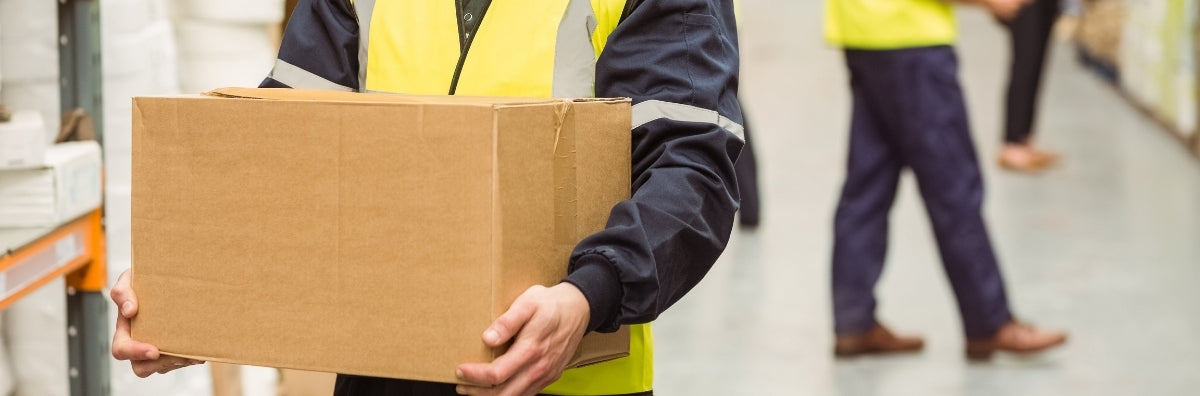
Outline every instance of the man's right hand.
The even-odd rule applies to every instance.
[[[130,285],[131,272],[127,269],[121,275],[109,294],[118,309],[118,314],[112,347],[112,356],[119,360],[129,360],[136,375],[143,378],[155,373],[163,374],[176,369],[205,362],[172,356],[161,355],[157,347],[131,339],[130,334],[131,319],[136,316],[138,309],[137,299]]]

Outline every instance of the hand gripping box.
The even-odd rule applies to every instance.
[[[484,346],[480,333],[532,284],[555,285],[565,276],[569,253],[579,240],[603,228],[613,204],[630,197],[630,103],[628,99],[541,99],[387,95],[263,89],[221,89],[206,95],[134,98],[133,107],[132,233],[133,285],[141,307],[132,327],[132,337],[158,346],[164,353],[212,361],[455,383],[454,369],[460,363],[490,361],[503,351]],[[573,361],[577,366],[628,355],[629,334],[625,329],[614,334],[588,334]]]

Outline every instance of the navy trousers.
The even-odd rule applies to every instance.
[[[967,338],[988,338],[1011,317],[998,265],[982,217],[983,183],[969,129],[967,113],[957,74],[957,56],[950,45],[893,50],[845,50],[845,57],[850,72],[853,104],[847,174],[836,213],[832,271],[832,290],[836,334],[851,335],[867,332],[875,323],[875,286],[883,269],[888,239],[888,220],[902,169],[911,169],[917,181],[936,238],[943,264],[956,298]]]

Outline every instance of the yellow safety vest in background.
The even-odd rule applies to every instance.
[[[486,12],[463,64],[455,95],[541,97],[594,97],[595,63],[610,34],[619,23],[625,0],[493,0]],[[418,94],[447,94],[461,53],[458,32],[457,12],[453,1],[418,1],[354,0],[360,28],[360,84],[365,90]],[[649,324],[631,326],[630,356],[584,367],[565,371],[560,379],[542,392],[560,395],[612,395],[651,391],[653,378],[653,343]]]
[[[825,0],[825,36],[830,43],[840,47],[858,49],[894,49],[953,44],[956,39],[957,28],[951,4],[941,0]]]

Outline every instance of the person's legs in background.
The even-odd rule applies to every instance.
[[[982,216],[983,182],[970,134],[966,108],[957,78],[957,59],[952,46],[939,46],[885,51],[846,51],[851,72],[854,106],[849,167],[836,221],[833,275],[833,292],[838,355],[891,351],[879,345],[902,345],[898,342],[875,342],[870,330],[875,324],[873,289],[881,271],[886,248],[888,212],[893,201],[901,165],[913,169],[933,227],[946,272],[955,293],[968,342],[968,356],[984,357],[995,351],[1036,352],[1065,342],[1063,333],[1043,331],[1012,321],[1002,279]],[[919,339],[911,339],[908,350],[920,349]]]
[[[1005,108],[1004,143],[999,155],[998,162],[1003,168],[1021,172],[1032,172],[1042,170],[1054,164],[1058,158],[1054,155],[1036,148],[1031,141],[1037,110],[1038,99],[1050,37],[1060,13],[1060,0],[1034,0],[1022,8],[1008,25],[1011,47],[1011,61]]]
[[[945,270],[957,300],[967,341],[967,356],[973,358],[986,358],[996,351],[1027,353],[1040,351],[1065,343],[1066,333],[1038,329],[1015,321],[1009,309],[1004,283],[981,211],[984,195],[982,177],[971,137],[967,111],[957,74],[958,62],[952,46],[915,49],[902,69],[911,71],[910,75],[899,78],[913,86],[898,86],[908,93],[904,102],[916,107],[905,108],[898,98],[895,108],[912,117],[897,132],[908,165],[912,168],[933,227]]]
[[[889,213],[893,203],[903,163],[886,132],[887,120],[881,119],[872,101],[876,88],[872,85],[883,76],[874,75],[873,70],[887,56],[881,51],[863,51],[847,50],[845,56],[850,69],[853,104],[847,172],[835,218],[835,236],[832,261],[832,288],[836,339],[835,354],[844,355],[878,352],[916,351],[923,347],[921,339],[895,337],[876,321],[874,289],[883,268],[887,247]]]

